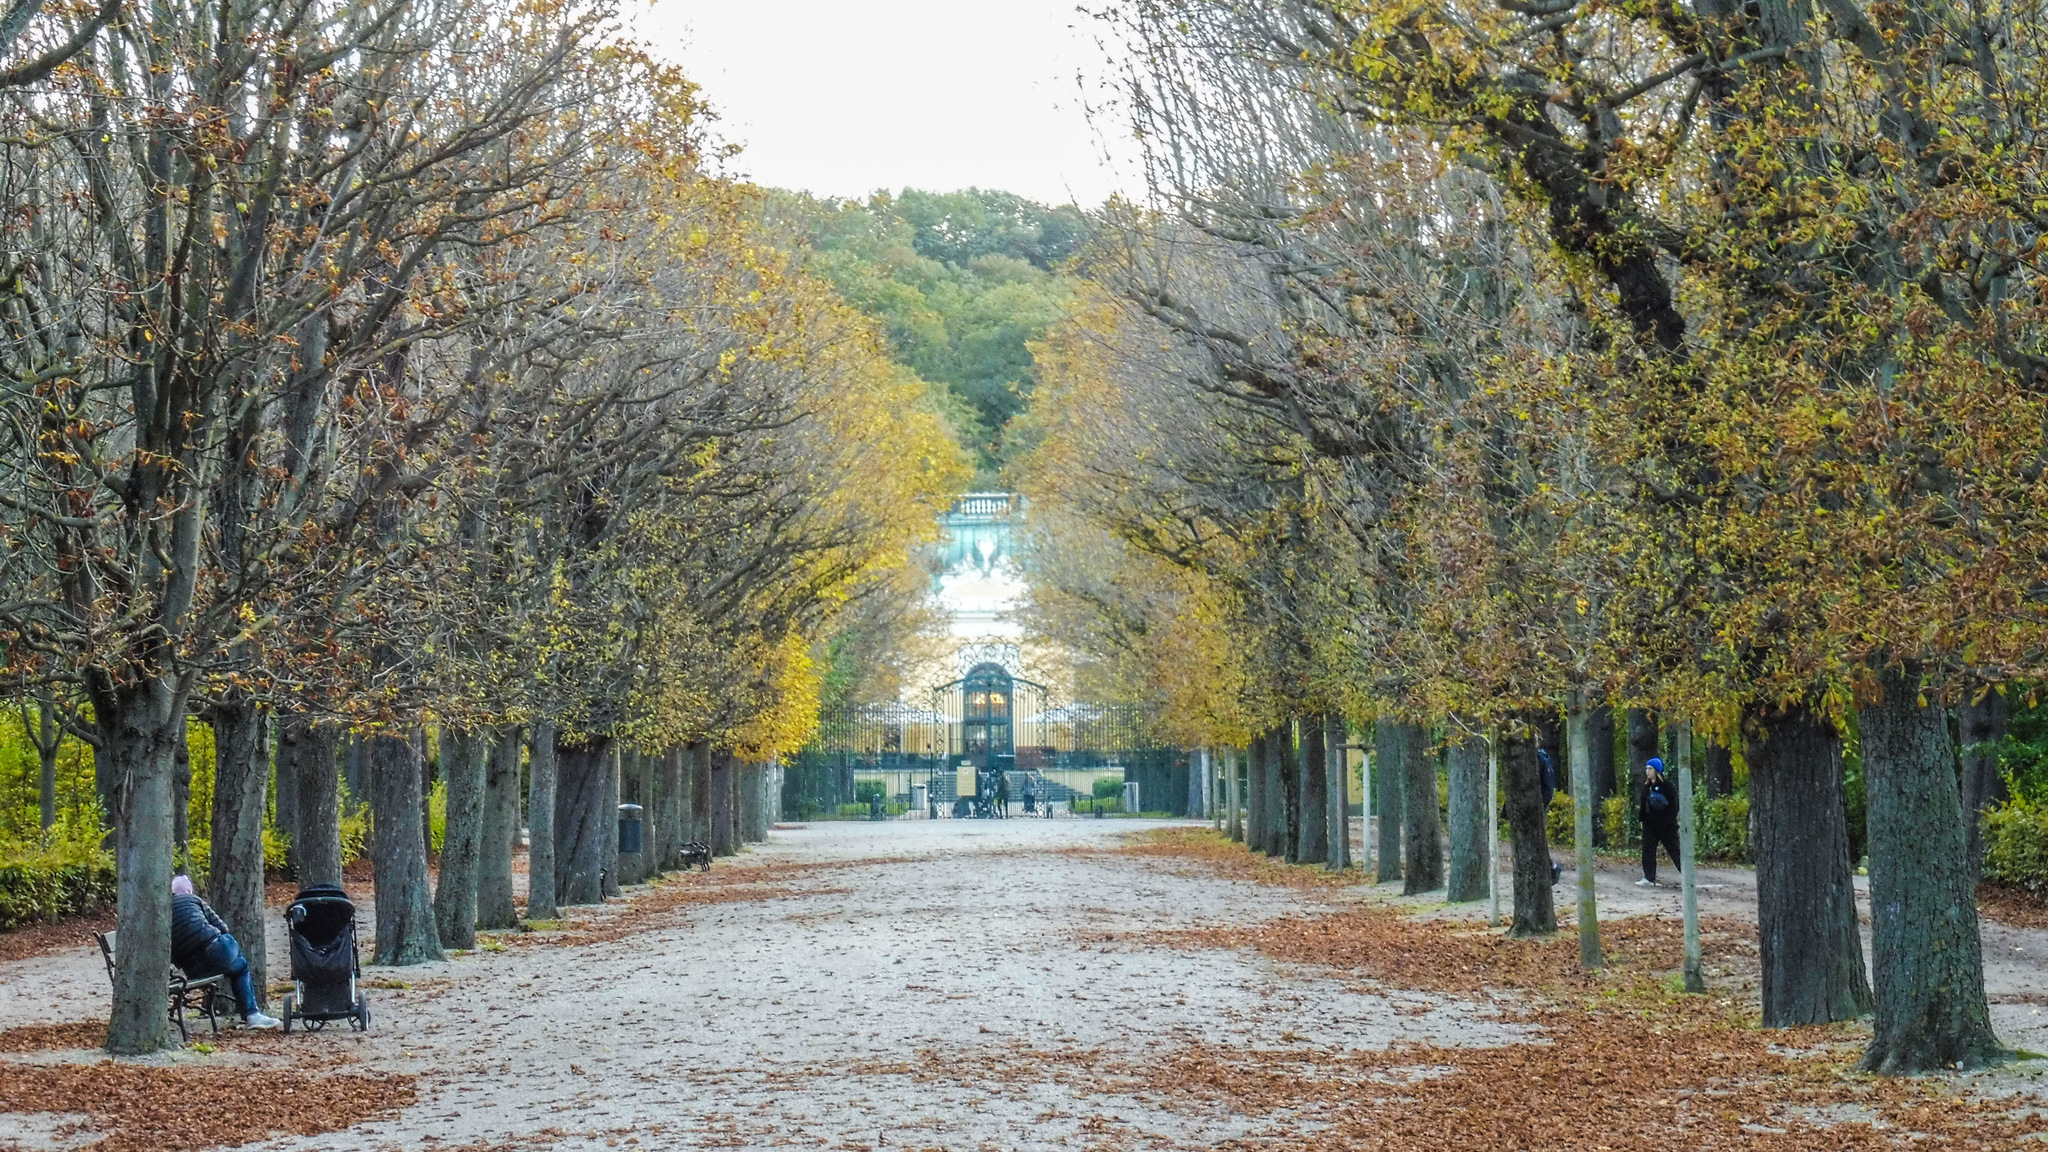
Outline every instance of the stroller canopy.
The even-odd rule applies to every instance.
[[[320,885],[303,888],[287,910],[286,917],[292,936],[303,941],[318,953],[329,949],[352,928],[355,907],[339,886]]]

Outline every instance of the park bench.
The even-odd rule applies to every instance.
[[[215,1035],[219,1033],[219,1016],[232,995],[225,975],[215,975],[192,980],[173,966],[167,976],[167,1012],[178,1030],[182,1041],[190,1041],[184,1012],[189,1009],[203,1014],[209,1022]],[[116,931],[94,932],[93,936],[101,951],[111,984],[115,976]]]

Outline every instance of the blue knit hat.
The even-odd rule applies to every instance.
[[[1660,757],[1651,757],[1646,763],[1646,767],[1657,772],[1662,773],[1664,769],[1664,763]]]

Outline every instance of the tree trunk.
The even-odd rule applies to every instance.
[[[737,845],[733,837],[732,788],[733,761],[732,753],[723,747],[712,751],[710,770],[710,809],[708,815],[710,838],[708,842],[714,856],[729,856],[736,853]]]
[[[1407,744],[1417,731],[1416,727],[1404,723],[1390,714],[1382,713],[1376,725],[1375,744],[1376,771],[1374,784],[1377,795],[1371,798],[1378,817],[1377,828],[1378,836],[1376,870],[1377,881],[1383,883],[1403,878],[1403,814],[1405,806],[1405,768],[1408,758]]]
[[[1296,721],[1300,736],[1297,776],[1299,822],[1297,858],[1300,863],[1327,863],[1329,858],[1328,771],[1324,728],[1321,715],[1299,716]]]
[[[1402,774],[1405,783],[1403,799],[1403,841],[1404,895],[1416,895],[1442,887],[1444,883],[1443,842],[1434,758],[1427,754],[1427,734],[1420,725],[1404,725]]]
[[[64,733],[54,696],[46,688],[37,698],[37,727],[35,739],[39,762],[38,796],[40,807],[40,827],[46,831],[55,824],[57,805],[57,769]]]
[[[1510,726],[1503,738],[1500,755],[1506,819],[1509,829],[1513,867],[1512,896],[1513,912],[1509,935],[1518,938],[1553,935],[1557,930],[1551,875],[1551,860],[1546,829],[1541,770],[1537,755],[1539,735],[1532,724]]]
[[[263,832],[269,771],[265,716],[253,701],[241,697],[218,705],[211,716],[215,737],[215,783],[210,818],[211,857],[207,885],[209,899],[246,957],[259,1004],[267,1003],[267,971],[265,932]]]
[[[731,823],[730,840],[736,854],[745,845],[741,795],[742,796],[745,763],[736,754],[732,755],[731,766],[727,775],[728,786],[731,792],[731,800],[727,811]]]
[[[175,858],[178,865],[190,870],[189,837],[189,819],[192,776],[187,728],[181,723],[175,734],[173,756],[173,784],[174,790],[173,807]]]
[[[170,890],[174,835],[172,761],[184,720],[184,695],[161,678],[93,692],[94,722],[98,739],[96,769],[120,805],[109,812],[114,821],[119,933],[107,1046],[115,1054],[144,1054],[169,1046],[164,981],[170,962]]]
[[[1921,702],[1921,669],[1910,665],[1881,673],[1882,701],[1857,711],[1868,799],[1870,890],[1873,928],[1874,1036],[1860,1063],[1864,1070],[1891,1075],[1981,1065],[2002,1054],[1989,1020],[1971,862],[1966,852],[1965,820],[1954,770],[1956,760],[1944,709]]]
[[[421,782],[425,774],[424,761],[412,736],[384,733],[366,737],[372,817],[376,829],[372,855],[376,900],[375,964],[400,966],[444,960],[429,887],[427,845],[423,829]]]
[[[2007,790],[1995,745],[2005,737],[2007,724],[2007,699],[1998,688],[1986,688],[1982,700],[1967,700],[1956,710],[1960,752],[1961,786],[1960,802],[1965,824],[1966,854],[1973,878],[1981,876],[1984,850],[1983,817],[1986,811],[2007,798]]]
[[[283,872],[286,879],[299,880],[300,874],[297,865],[300,851],[298,821],[301,809],[298,796],[299,758],[308,723],[301,715],[291,715],[282,719],[278,726],[274,797],[275,827],[285,842],[285,863]]]
[[[1584,692],[1580,689],[1567,719],[1567,741],[1574,802],[1574,844],[1577,894],[1576,907],[1577,932],[1582,968],[1589,970],[1604,967],[1604,953],[1599,934],[1594,851],[1594,829],[1600,823],[1594,800],[1588,733],[1588,710],[1579,702]]]
[[[602,837],[600,850],[602,863],[600,874],[603,893],[607,898],[621,895],[621,883],[619,865],[618,823],[622,781],[622,747],[614,740],[604,776],[605,792],[597,825]]]
[[[117,828],[119,813],[123,810],[120,792],[120,770],[116,767],[114,754],[100,743],[93,747],[94,783],[103,822],[102,849],[113,853],[117,847]]]
[[[1265,853],[1266,829],[1264,782],[1266,750],[1266,735],[1261,732],[1253,735],[1247,749],[1246,777],[1247,805],[1244,842],[1252,853]]]
[[[477,734],[467,730],[443,729],[440,741],[440,758],[446,798],[444,837],[434,905],[440,940],[444,948],[466,950],[475,948],[477,872],[481,849],[487,742]]]
[[[752,826],[754,821],[756,765],[750,761],[736,760],[734,766],[735,812],[735,844],[744,844],[752,841]]]
[[[1783,708],[1752,706],[1744,717],[1745,752],[1750,768],[1752,851],[1756,864],[1761,951],[1763,1023],[1770,1028],[1856,1019],[1870,1010],[1871,996],[1857,929],[1839,739],[1833,726],[1802,703]]]
[[[691,744],[692,754],[690,768],[690,841],[709,847],[712,839],[713,767],[715,751],[708,740],[698,740]]]
[[[1590,710],[1588,717],[1589,764],[1593,779],[1596,804],[1615,794],[1619,785],[1616,762],[1616,728],[1614,710],[1611,705],[1604,704]],[[1596,841],[1604,842],[1604,829],[1601,821],[1596,819]],[[1634,714],[1633,709],[1630,714],[1632,724]]]
[[[766,843],[768,830],[769,801],[767,785],[770,775],[768,763],[763,762],[746,764],[744,780],[745,812],[746,818],[742,833],[743,839],[750,843]]]
[[[491,746],[486,769],[484,807],[476,886],[476,926],[480,929],[510,929],[519,925],[514,896],[513,865],[520,824],[520,736],[517,727],[500,728]]]
[[[1275,783],[1281,803],[1275,806],[1281,822],[1277,832],[1284,858],[1290,862],[1300,862],[1302,845],[1302,796],[1300,784],[1301,769],[1300,756],[1295,744],[1292,721],[1283,723],[1275,729],[1272,737],[1278,776]]]
[[[1232,842],[1245,842],[1245,828],[1243,808],[1245,789],[1241,781],[1241,766],[1246,756],[1241,756],[1237,749],[1227,748],[1224,754],[1226,778],[1226,800],[1227,816],[1226,833]]]
[[[1488,743],[1482,735],[1470,734],[1452,744],[1447,755],[1449,786],[1449,864],[1446,880],[1448,902],[1484,900],[1488,891],[1489,826],[1493,804],[1487,792],[1488,766]],[[1450,727],[1454,735],[1466,730],[1454,719]]]
[[[544,721],[535,724],[531,733],[527,817],[529,846],[528,859],[528,897],[526,915],[529,919],[552,920],[559,916],[555,882],[557,866],[555,819],[558,773],[555,726]]]
[[[555,881],[557,901],[563,906],[602,903],[608,863],[605,846],[612,842],[616,808],[606,809],[615,778],[612,739],[600,736],[572,744],[556,736],[557,787],[554,818],[556,840]]]
[[[688,763],[691,754],[687,745],[673,745],[663,752],[657,786],[657,814],[655,822],[659,830],[656,870],[662,872],[674,871],[681,868],[681,848],[686,839]]]
[[[298,882],[302,887],[318,884],[341,885],[343,881],[340,835],[340,803],[337,755],[340,733],[332,726],[322,725],[304,729],[299,738],[294,772],[298,803],[294,824],[300,837],[296,849]]]
[[[1708,796],[1716,798],[1730,796],[1734,790],[1732,750],[1717,740],[1708,740],[1705,751],[1705,786]]]
[[[1265,733],[1262,780],[1261,786],[1264,791],[1264,805],[1265,827],[1262,841],[1266,854],[1272,858],[1285,859],[1290,849],[1288,829],[1291,804],[1287,791],[1288,773],[1284,763],[1287,753],[1280,730],[1276,728]]]
[[[1347,733],[1344,718],[1339,714],[1331,711],[1322,717],[1324,739],[1326,796],[1325,807],[1327,822],[1326,840],[1330,850],[1325,860],[1332,871],[1342,871],[1350,867],[1352,860],[1349,837],[1348,810],[1348,762],[1345,747]]]

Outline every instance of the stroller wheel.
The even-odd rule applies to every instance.
[[[281,1009],[281,1015],[282,1029],[285,1034],[289,1034],[292,1030],[293,1025],[295,998],[292,994],[286,994],[283,999]]]

